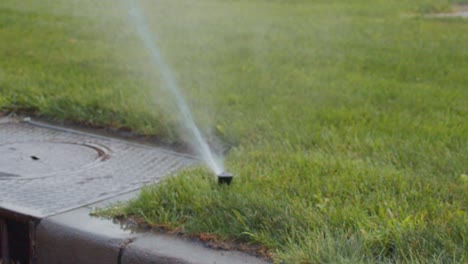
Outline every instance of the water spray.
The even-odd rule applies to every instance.
[[[229,185],[232,179],[232,175],[228,173],[224,173],[222,158],[216,155],[210,148],[202,134],[195,123],[191,112],[180,90],[175,77],[170,67],[166,62],[162,53],[155,42],[157,40],[156,35],[152,33],[145,19],[144,13],[136,0],[127,0],[129,16],[132,23],[135,27],[138,34],[143,44],[150,54],[150,58],[154,64],[160,69],[161,75],[167,89],[172,95],[180,111],[182,119],[182,127],[187,131],[190,136],[189,142],[195,149],[202,158],[206,165],[218,176],[219,182],[226,183]]]

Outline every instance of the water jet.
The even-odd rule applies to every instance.
[[[160,71],[162,79],[164,82],[164,87],[171,93],[180,113],[181,119],[181,128],[187,133],[188,137],[187,139],[189,143],[203,160],[206,165],[216,174],[223,172],[223,165],[222,158],[212,151],[205,138],[196,124],[194,118],[186,100],[179,88],[177,79],[169,65],[166,61],[162,53],[157,44],[158,40],[157,35],[152,32],[146,20],[146,17],[137,0],[127,0],[129,17],[130,21],[134,26],[139,37],[142,43],[149,53],[152,62]]]

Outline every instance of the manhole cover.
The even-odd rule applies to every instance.
[[[107,156],[107,151],[102,147],[95,145],[91,145],[61,142],[42,142],[30,141],[32,142],[13,143],[5,144],[0,146],[0,177],[42,177],[54,175],[58,173],[62,173],[66,175],[70,172],[72,172],[89,167],[103,159]]]
[[[47,125],[33,122],[21,123],[22,122],[0,120],[0,208],[40,218],[83,206],[140,188],[146,184],[156,182],[178,170],[199,162],[190,156],[158,148]]]

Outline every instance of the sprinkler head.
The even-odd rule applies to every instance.
[[[222,173],[218,175],[218,184],[220,185],[225,184],[230,185],[231,182],[233,178],[233,174],[232,174],[228,172],[222,172]]]

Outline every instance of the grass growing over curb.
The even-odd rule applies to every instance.
[[[468,261],[468,170],[468,105],[468,20],[458,18],[427,18],[413,14],[446,11],[450,6],[448,1],[302,1],[204,1],[143,1],[152,27],[159,35],[161,48],[171,64],[204,132],[214,134],[233,147],[226,159],[226,167],[237,175],[229,189],[217,186],[210,172],[200,168],[184,172],[157,185],[145,188],[138,199],[112,213],[136,216],[153,225],[180,229],[187,233],[215,233],[219,238],[263,245],[269,248],[275,261],[281,263],[365,263],[369,262],[408,263],[463,263]],[[177,117],[170,99],[161,87],[157,71],[147,60],[147,56],[119,6],[108,1],[79,0],[71,4],[57,0],[49,0],[40,2],[3,0],[0,7],[0,107],[6,110],[27,110],[39,115],[119,127],[128,127],[142,133],[160,135],[170,141],[177,140]]]

